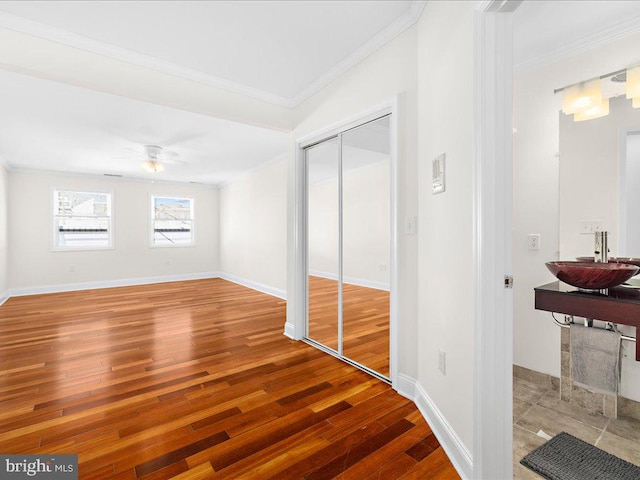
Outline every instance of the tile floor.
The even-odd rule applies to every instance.
[[[513,420],[513,448],[514,478],[520,480],[537,480],[542,478],[519,463],[522,457],[546,441],[535,434],[540,430],[552,436],[565,431],[610,453],[637,465],[640,465],[640,422],[625,418],[611,419],[559,400],[559,392],[546,385],[514,377]]]

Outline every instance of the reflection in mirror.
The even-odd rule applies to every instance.
[[[338,282],[339,268],[339,159],[338,138],[332,138],[305,150],[306,154],[308,186],[307,190],[308,240],[308,314],[307,337],[337,352],[339,348],[338,321],[339,317],[339,286]]]
[[[619,256],[640,257],[640,117],[636,127],[629,129],[625,128],[621,133],[621,146],[619,162],[619,204],[620,208],[619,215]],[[638,118],[640,116],[640,110],[636,110]]]
[[[389,376],[389,298],[390,276],[390,172],[389,117],[385,117],[346,132],[342,135],[343,255],[343,356],[387,377]]]
[[[609,231],[609,256],[640,256],[640,159],[638,155],[637,136],[632,133],[640,131],[640,109],[633,109],[631,101],[622,96],[610,98],[610,112],[607,116],[583,122],[575,122],[570,115],[560,113],[559,222],[560,260],[572,260],[580,256],[594,256],[594,237],[592,230]]]

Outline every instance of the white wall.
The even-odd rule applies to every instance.
[[[285,158],[269,163],[242,175],[220,188],[220,269],[223,275],[235,281],[281,297],[285,297],[287,276],[287,164]]]
[[[8,224],[8,174],[4,167],[0,163],[0,304],[6,299],[8,287]]]
[[[419,132],[418,147],[419,169],[419,265],[418,344],[419,382],[468,450],[473,452],[473,294],[473,188],[472,184],[473,166],[473,47],[474,17],[473,2],[428,2],[418,25],[419,43]],[[436,195],[431,193],[432,158],[446,152],[446,192]],[[438,350],[446,352],[446,376],[438,371]]]
[[[390,253],[390,168],[389,161],[382,160],[367,166],[345,171],[343,175],[343,274],[345,283],[388,289],[390,281],[389,271]],[[337,278],[338,256],[338,189],[337,180],[327,180],[309,187],[309,270],[315,275]],[[381,157],[389,157],[382,154],[377,155]]]
[[[402,234],[402,223],[405,217],[417,215],[417,165],[416,161],[417,93],[417,43],[416,28],[412,27],[364,60],[294,110],[295,122],[294,139],[298,139],[354,116],[375,106],[388,101],[399,95],[398,138],[399,156],[397,160],[398,176],[398,275],[399,337],[398,362],[399,372],[413,378],[417,377],[416,309],[417,305],[417,236]],[[291,152],[288,168],[289,181],[288,230],[289,239],[294,238],[295,154]],[[293,292],[295,288],[294,243],[289,241],[289,252],[288,291]],[[288,302],[288,309],[295,309],[293,302]]]
[[[12,172],[9,176],[9,247],[11,254],[9,260],[9,286],[13,293],[26,293],[37,291],[36,287],[57,286],[87,282],[105,282],[176,275],[214,274],[218,269],[218,191],[212,188],[180,184],[137,182],[96,177],[64,176]],[[51,251],[52,225],[52,188],[73,189],[96,189],[113,191],[114,249],[90,251]],[[188,196],[195,199],[195,247],[149,248],[150,194],[173,196]]]
[[[546,269],[544,262],[557,259],[559,222],[558,199],[560,185],[558,180],[559,162],[555,155],[559,152],[559,113],[562,97],[553,93],[554,89],[602,75],[640,62],[639,36],[635,35],[539,68],[517,74],[514,83],[514,123],[517,131],[514,135],[514,234],[513,238],[514,294],[514,364],[559,377],[560,373],[560,329],[553,324],[550,313],[534,310],[534,287],[556,280]],[[527,235],[531,233],[541,233],[541,251],[527,250]]]

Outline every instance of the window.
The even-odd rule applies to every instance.
[[[90,192],[63,190],[55,190],[54,191],[53,211],[54,219],[54,249],[64,250],[77,249],[112,248],[112,240],[111,194],[103,192]]]
[[[152,234],[151,246],[189,246],[194,244],[194,200],[190,198],[182,198],[159,196],[151,196],[151,202],[152,206],[151,210]]]

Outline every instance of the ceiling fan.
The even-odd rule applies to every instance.
[[[143,152],[130,148],[126,148],[145,160],[142,163],[142,168],[149,173],[160,173],[165,170],[164,164],[172,165],[187,166],[188,162],[176,158],[180,156],[177,152],[166,150],[159,146],[153,145],[143,145]]]

